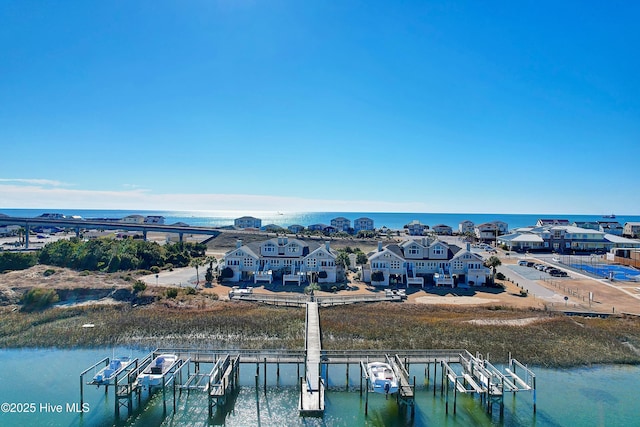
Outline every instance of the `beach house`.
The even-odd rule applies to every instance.
[[[233,274],[228,280],[235,282],[241,281],[266,282],[271,283],[275,280],[281,280],[285,283],[292,282],[300,285],[308,281],[320,283],[335,283],[338,275],[338,268],[335,262],[338,253],[330,248],[329,241],[323,244],[284,237],[278,237],[262,241],[243,244],[241,240],[237,241],[236,248],[225,253],[223,268],[229,268]]]
[[[441,235],[452,235],[452,228],[449,226],[445,224],[438,224],[436,225],[435,225],[431,228],[436,234]]]
[[[331,219],[330,224],[333,227],[338,231],[344,232],[348,232],[351,227],[351,221],[348,219],[344,217],[339,217]]]
[[[392,284],[405,284],[409,286],[417,285],[422,286],[428,285],[453,287],[454,286],[479,286],[485,284],[490,274],[490,269],[483,265],[483,259],[477,254],[471,252],[469,244],[465,250],[455,245],[450,245],[437,239],[425,237],[421,239],[410,239],[397,244],[390,244],[383,247],[382,243],[378,242],[378,249],[368,255],[368,263],[363,268],[363,281],[370,283],[374,286],[388,286]]]
[[[472,221],[468,220],[464,220],[458,224],[458,233],[462,235],[471,234],[475,233],[474,232],[475,225]]]
[[[250,216],[243,216],[234,220],[234,226],[241,229],[248,228],[254,228],[258,229],[261,227],[262,223],[261,219]]]
[[[365,217],[361,217],[354,220],[354,224],[353,226],[356,233],[360,231],[365,231],[374,230],[374,222],[372,219]]]
[[[419,220],[414,220],[404,226],[410,236],[420,236],[424,235],[427,230],[430,229],[428,225],[421,224]]]
[[[635,238],[640,237],[640,222],[626,222],[623,229],[623,236],[630,238]]]

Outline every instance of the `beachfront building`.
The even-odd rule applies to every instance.
[[[599,227],[598,229],[602,232],[619,236],[622,236],[624,228],[619,222],[615,221],[598,221]]]
[[[429,226],[427,225],[421,224],[419,220],[414,220],[409,223],[404,226],[410,236],[423,236],[429,228]]]
[[[143,224],[144,222],[145,217],[141,215],[133,214],[135,215],[129,215],[123,218],[122,218],[120,222],[128,224]]]
[[[596,230],[582,228],[571,226],[538,226],[515,229],[511,234],[498,236],[498,244],[506,246],[508,250],[523,252],[530,251],[536,251],[555,252],[564,254],[577,253],[583,253],[606,252],[614,248],[629,247],[633,248],[640,247],[640,242],[630,239]]]
[[[235,248],[225,254],[223,268],[230,268],[234,275],[227,280],[234,282],[244,281],[263,282],[271,283],[275,280],[282,279],[283,283],[293,282],[299,285],[308,281],[322,283],[335,283],[338,275],[338,268],[335,262],[338,253],[330,248],[329,241],[322,244],[283,237],[279,237],[263,241],[244,244],[239,240]]]
[[[570,223],[568,219],[546,218],[541,218],[536,222],[536,226],[540,227],[547,226],[552,226],[557,225],[566,226],[570,225]]]
[[[623,236],[625,237],[632,238],[636,238],[640,237],[640,222],[626,222],[623,229]]]
[[[482,258],[477,254],[471,252],[469,244],[464,250],[455,245],[450,245],[437,239],[425,238],[406,240],[399,244],[390,244],[384,247],[379,241],[377,251],[368,255],[368,263],[363,268],[363,280],[375,286],[387,286],[394,284],[418,285],[422,287],[428,285],[452,287],[456,286],[480,286],[485,284],[491,273],[490,269],[484,266]]]
[[[244,216],[234,220],[234,226],[241,229],[248,228],[254,228],[258,229],[261,227],[262,223],[261,219],[250,216]]]
[[[154,224],[163,225],[165,222],[165,217],[161,216],[150,215],[145,217],[143,222],[146,224]]]
[[[596,221],[576,221],[571,224],[572,225],[576,227],[588,229],[599,230],[600,226],[598,222]]]
[[[461,235],[475,234],[474,233],[475,224],[472,221],[468,220],[464,220],[458,224],[458,233]]]
[[[333,227],[338,231],[344,232],[348,232],[351,227],[351,221],[348,219],[344,217],[339,217],[331,219],[330,224]]]
[[[305,227],[301,225],[295,224],[291,225],[290,225],[286,228],[292,233],[297,233],[295,234],[302,233],[305,229]]]
[[[481,241],[495,241],[497,237],[500,233],[499,230],[498,225],[493,222],[487,222],[489,223],[478,224],[474,229],[474,233],[477,239]]]
[[[325,225],[327,224],[318,223],[316,224],[312,224],[307,227],[308,230],[311,231],[322,231],[329,226]]]
[[[452,235],[452,229],[450,226],[443,224],[439,224],[434,226],[433,225],[432,229],[436,234],[441,235]]]
[[[17,234],[22,227],[18,225],[3,225],[5,226],[0,226],[0,236],[4,237],[13,236]]]
[[[374,222],[372,219],[365,217],[361,217],[354,220],[354,230],[356,233],[360,231],[367,231],[374,230]]]

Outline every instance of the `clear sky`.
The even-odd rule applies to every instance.
[[[26,208],[442,212],[640,214],[640,1],[315,1],[311,0],[67,1],[3,0],[0,4],[0,208]]]

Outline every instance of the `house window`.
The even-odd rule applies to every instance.
[[[411,247],[408,252],[411,255],[418,255],[419,253],[419,249],[415,247]]]
[[[312,267],[316,267],[317,263],[315,258],[309,258],[311,259],[307,259],[307,266]]]
[[[298,247],[297,245],[293,245],[289,247],[289,252],[292,253],[297,253],[298,251]]]
[[[400,267],[400,262],[398,261],[391,261],[390,265],[391,267],[391,268],[395,269],[399,269]]]
[[[249,267],[253,266],[253,259],[251,258],[245,258],[243,262],[244,262],[244,265]]]

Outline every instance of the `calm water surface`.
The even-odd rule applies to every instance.
[[[298,398],[296,365],[280,365],[280,378],[276,377],[275,366],[267,367],[267,388],[265,393],[262,365],[257,389],[255,381],[255,365],[240,365],[240,389],[226,411],[209,421],[206,395],[201,392],[184,393],[177,400],[174,414],[171,392],[167,393],[168,416],[163,416],[162,393],[143,394],[141,407],[135,408],[132,417],[125,419],[126,408],[119,420],[115,417],[113,389],[106,396],[103,389],[85,385],[85,398],[89,411],[81,415],[66,407],[79,401],[79,372],[106,356],[121,355],[144,356],[148,351],[124,349],[61,350],[57,349],[30,349],[26,350],[0,350],[0,403],[35,405],[35,412],[26,413],[0,413],[0,426],[203,426],[214,425],[237,426],[540,426],[637,426],[640,404],[637,400],[636,386],[640,381],[640,367],[608,366],[562,370],[536,368],[537,390],[537,414],[533,413],[532,394],[525,392],[506,396],[504,414],[501,418],[497,405],[490,416],[484,410],[479,398],[457,394],[457,414],[453,414],[453,392],[449,394],[449,414],[445,414],[445,397],[440,394],[439,383],[434,397],[432,385],[425,378],[424,365],[412,365],[410,374],[416,377],[417,390],[415,419],[411,420],[408,412],[398,406],[393,398],[386,400],[383,395],[370,393],[368,416],[364,414],[365,399],[359,395],[359,366],[352,364],[349,368],[349,381],[347,385],[345,365],[330,365],[326,410],[324,418],[299,418],[297,408]],[[62,405],[62,413],[53,412],[58,405]]]

